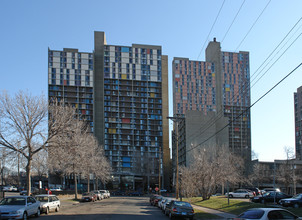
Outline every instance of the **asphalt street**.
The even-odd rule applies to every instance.
[[[120,220],[160,220],[166,220],[169,218],[163,214],[159,208],[151,206],[149,203],[149,197],[113,197],[101,201],[80,203],[71,201],[72,200],[61,201],[62,205],[59,212],[52,212],[47,215],[43,214],[39,217],[42,219],[54,219],[58,220],[63,219],[85,219]]]

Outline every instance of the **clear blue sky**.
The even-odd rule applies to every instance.
[[[108,44],[119,45],[130,45],[134,43],[162,45],[163,53],[169,56],[169,72],[171,81],[171,64],[173,57],[185,57],[195,60],[204,60],[204,44],[215,37],[221,42],[241,5],[244,0],[226,0],[217,21],[209,35],[212,26],[224,0],[192,0],[188,1],[170,0],[155,0],[151,1],[133,0],[113,0],[109,1],[93,0],[78,1],[74,0],[30,0],[26,1],[2,0],[0,4],[0,25],[1,29],[0,40],[0,91],[7,90],[12,94],[19,90],[28,90],[37,95],[41,93],[47,94],[47,48],[61,50],[65,48],[77,48],[83,52],[92,52],[94,44],[94,31],[105,31]],[[272,0],[238,49],[237,48],[269,0],[246,0],[242,8],[221,45],[223,51],[250,51],[250,68],[252,76],[258,68],[300,18],[302,5],[302,0]],[[269,94],[252,108],[252,149],[258,154],[258,158],[263,161],[271,161],[275,159],[281,159],[285,157],[283,147],[294,147],[294,107],[293,94],[302,83],[302,66]],[[302,61],[302,37],[300,37],[272,67],[259,82],[254,85],[251,90],[253,103]],[[290,40],[272,61],[271,64],[302,31],[300,22]],[[172,115],[172,97],[170,99],[170,115]],[[258,71],[261,75],[266,71]]]

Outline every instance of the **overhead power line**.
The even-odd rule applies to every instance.
[[[286,49],[277,59],[261,76],[252,86],[252,87],[266,74],[272,67],[285,53],[293,44],[297,39],[298,41],[298,39],[302,34],[301,32],[295,39]]]
[[[244,4],[246,0],[244,0],[241,5],[234,18],[227,31],[221,41],[221,44],[223,42],[229,31],[237,17],[242,8],[242,7]]]
[[[249,110],[262,99],[274,89],[282,82],[294,72],[302,65],[302,62],[297,66],[290,72],[277,83],[263,95],[259,98],[251,105],[248,108],[235,118],[236,119],[242,115],[245,112]],[[205,143],[209,140],[215,136],[231,124],[234,120],[227,124],[222,128],[216,132],[216,133],[212,135],[204,141],[200,143],[194,147],[192,147],[189,149],[185,151],[188,152],[200,146]]]
[[[239,50],[238,49],[246,38],[257,22],[261,16],[264,12],[271,1],[272,0],[269,0],[269,1],[264,8],[255,21],[245,36],[241,42],[240,42],[235,51]]]
[[[290,30],[286,35],[281,41],[269,55],[264,61],[257,69],[252,76],[254,76],[266,62],[273,54],[284,41],[290,34],[302,19],[302,17],[301,17]],[[255,76],[255,78],[251,81],[252,83],[254,79],[260,74],[263,69]]]
[[[235,52],[238,48],[242,43],[253,28],[265,10],[271,1],[272,0],[269,0],[269,1],[259,15],[247,33],[236,49]],[[204,130],[206,130],[218,121],[223,115],[223,110],[220,110],[220,112],[217,112],[217,116],[215,116],[212,118],[211,118],[209,122],[212,123]],[[238,11],[233,20],[233,21],[225,35],[223,39],[223,41],[225,37],[233,23],[240,11],[242,7],[245,2],[245,0],[244,1],[241,5]],[[246,84],[245,82],[242,87],[242,88],[249,88],[245,86]],[[236,94],[234,94],[232,98],[232,102],[233,101]],[[214,123],[210,122],[213,120],[214,120]],[[217,117],[216,121],[215,118],[215,117]],[[219,52],[218,49],[217,52]],[[258,70],[260,68],[259,66]],[[193,136],[192,134],[191,136]]]
[[[285,53],[301,35],[302,33],[287,47],[287,48],[277,59],[263,74],[251,87],[250,84],[251,83],[252,83],[260,73],[264,71],[264,68],[260,71],[250,83],[248,82],[244,83],[242,86],[241,90],[234,94],[232,98],[232,101],[234,101],[235,96],[239,94],[240,92],[244,92],[245,89],[246,91],[249,87],[251,88],[269,71],[272,67]],[[215,124],[218,120],[224,116],[224,114],[223,110],[219,110],[221,111],[217,112],[216,116],[212,117],[208,122],[204,129],[200,132],[196,132],[193,134],[188,137],[192,137],[194,136],[196,137],[201,135],[209,128]],[[250,78],[252,78],[258,71],[266,62],[273,54],[277,49],[279,47],[295,28],[302,19],[302,16],[295,24],[281,41],[269,55],[261,65],[259,66],[255,72]],[[299,30],[300,26],[296,31],[295,33]],[[264,66],[266,67],[268,64],[268,63]],[[282,49],[284,47],[283,45]]]
[[[215,25],[218,18],[225,2],[225,0],[224,0],[220,8],[218,13],[212,26],[209,33],[208,32],[208,36],[207,36],[202,48],[197,58],[197,60],[198,60],[204,48],[206,43],[207,43],[209,37],[213,29],[214,25]]]

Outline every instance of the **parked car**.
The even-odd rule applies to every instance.
[[[170,220],[171,219],[175,217],[179,217],[193,219],[194,217],[194,210],[190,203],[186,202],[173,200],[168,205],[167,203],[165,214],[169,216]]]
[[[100,192],[104,194],[104,198],[110,198],[110,192],[107,190],[99,190]]]
[[[279,205],[280,204],[285,207],[292,207],[297,208],[302,207],[302,194],[298,194],[292,197],[293,198],[282,199],[279,201]]]
[[[280,219],[302,219],[297,216],[289,211],[279,208],[254,208],[246,211],[239,215],[238,218],[234,218],[237,219],[256,219],[261,220]]]
[[[245,189],[249,190],[253,192],[254,192],[254,196],[261,195],[261,192],[259,188],[255,187],[246,187]]]
[[[58,212],[60,208],[61,204],[59,199],[54,195],[43,194],[39,195],[36,195],[35,198],[38,201],[40,201],[40,209],[42,213],[46,213],[47,214],[51,211],[53,211]]]
[[[158,204],[162,199],[163,197],[159,195],[158,195],[154,197],[151,202],[151,205],[156,206],[158,206]]]
[[[278,188],[264,188],[263,190],[266,192],[277,191],[275,192],[280,192],[282,191]]]
[[[18,191],[17,187],[13,186],[4,186],[2,190],[5,192],[17,192]]]
[[[261,196],[257,196],[251,199],[252,202],[261,203],[267,203],[274,202],[274,201],[278,203],[281,199],[289,198],[292,197],[286,194],[281,192],[271,191],[269,192],[268,192]]]
[[[153,200],[158,196],[160,196],[156,194],[152,194],[150,197],[149,201],[152,206],[153,204]]]
[[[29,196],[12,196],[4,198],[0,201],[0,205],[1,219],[27,219],[29,216],[34,215],[37,217],[40,216],[40,202],[35,200],[33,197]]]
[[[162,198],[158,203],[158,208],[162,209],[162,204],[164,203],[167,198],[163,197]]]
[[[164,213],[165,213],[166,207],[170,202],[174,200],[173,198],[166,198],[164,202],[162,204],[162,208],[161,208],[163,212]]]
[[[254,197],[254,195],[252,191],[245,189],[239,189],[233,192],[226,193],[225,195],[227,198],[229,193],[229,198],[237,197],[238,198],[247,198]]]
[[[32,187],[31,190],[31,195],[34,195],[39,193],[39,189],[35,187]],[[20,192],[20,195],[27,195],[27,190],[24,190]]]
[[[98,199],[97,198],[96,194],[88,192],[82,194],[81,202],[92,202],[90,201],[94,202]]]
[[[55,188],[50,188],[50,191],[64,191],[59,187],[53,187]]]
[[[104,199],[104,195],[98,190],[93,190],[95,191],[91,191],[95,194],[96,194],[97,198],[97,200],[100,200]]]

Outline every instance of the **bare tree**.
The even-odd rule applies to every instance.
[[[10,149],[3,147],[1,153],[1,164],[5,165],[7,167],[6,171],[10,170],[16,174],[14,178],[10,178],[11,180],[14,179],[14,183],[7,181],[7,183],[15,185],[19,187],[21,183],[20,182],[20,173],[21,171],[25,171],[26,163],[25,159],[19,152],[8,150]],[[8,173],[6,176],[12,177],[12,175]]]
[[[85,145],[85,152],[83,152],[85,155],[86,159],[85,163],[82,163],[82,169],[83,167],[82,174],[84,174],[87,178],[88,186],[87,190],[89,193],[90,189],[90,176],[92,173],[94,177],[101,180],[104,184],[110,179],[110,170],[111,172],[110,166],[107,159],[104,155],[104,151],[101,145],[100,147],[95,137],[91,134],[88,133],[82,137],[85,139],[83,144]]]
[[[276,176],[277,180],[284,184],[288,194],[290,193],[290,187],[293,183],[292,189],[293,187],[292,194],[296,194],[296,187],[297,181],[301,179],[296,173],[296,167],[297,169],[295,162],[295,156],[293,148],[289,147],[284,147],[285,157],[286,155],[286,160],[281,164],[279,166],[277,170],[277,174]]]
[[[85,137],[87,130],[87,126],[85,122],[78,119],[74,118],[69,130],[67,130],[56,137],[56,140],[52,143],[51,147],[48,152],[49,154],[48,162],[51,169],[51,171],[58,170],[63,172],[68,175],[72,174],[74,179],[75,191],[75,198],[76,200],[78,195],[77,186],[77,177],[83,172],[85,172],[83,164],[85,163],[90,159],[86,157],[87,146]]]
[[[61,106],[56,102],[49,106],[48,103],[43,95],[37,96],[33,96],[27,92],[19,91],[13,98],[5,92],[0,94],[0,145],[12,151],[20,153],[26,160],[26,172],[27,192],[30,196],[31,184],[31,171],[33,156],[43,149],[46,149],[48,145],[52,142],[55,137],[66,129],[66,126],[69,126],[73,115],[72,113],[73,109],[67,107]],[[48,108],[50,111],[50,116],[48,121]]]
[[[180,188],[181,194],[182,195],[190,200],[193,196],[194,197],[198,196],[199,192],[198,187],[199,189],[198,182],[198,176],[194,174],[196,170],[188,167],[182,166],[180,168],[179,166],[179,171],[181,174]],[[189,180],[191,181],[186,181]]]
[[[8,170],[6,169],[7,165],[7,156],[8,158],[7,150],[6,148],[2,148],[1,151],[1,169],[0,167],[1,171],[1,185],[4,186],[2,185],[6,184],[5,177],[5,170]]]
[[[32,167],[33,172],[40,178],[38,179],[42,179],[43,176],[47,176],[48,171],[47,160],[47,154],[46,150],[42,149],[44,150],[39,151],[39,153],[35,154],[33,158]]]
[[[217,187],[222,185],[224,182],[228,182],[232,184],[238,183],[242,181],[243,163],[242,159],[235,156],[231,153],[224,147],[213,147],[211,148],[206,148],[202,150],[194,152],[194,161],[192,165],[186,168],[184,166],[180,169],[182,173],[182,192],[187,196],[201,195],[203,200],[209,199],[212,194],[216,191]]]
[[[111,176],[111,172],[112,172],[110,164],[107,158],[105,157],[103,148],[101,147],[103,146],[97,146],[97,148],[95,148],[95,152],[94,159],[95,162],[93,167],[92,172],[97,180],[102,180],[100,181],[104,184],[108,183],[109,180],[110,182]]]
[[[49,149],[49,161],[48,159],[49,167],[53,170],[57,170],[61,171],[65,174],[72,175],[74,176],[75,194],[75,198],[76,200],[78,195],[77,186],[77,176],[82,175],[87,177],[88,181],[88,186],[90,181],[90,174],[95,174],[93,175],[105,182],[110,178],[110,167],[108,162],[104,155],[103,148],[99,146],[96,139],[90,132],[88,125],[85,121],[74,118],[71,124],[70,129],[59,135],[57,135],[56,140],[51,144],[55,145]]]
[[[251,154],[252,158],[252,160],[255,160],[259,158],[258,152],[257,154],[256,152],[252,150]]]
[[[265,170],[262,164],[259,164],[258,162],[253,165],[253,171],[251,175],[250,174],[249,178],[253,183],[254,181],[259,189],[260,185],[264,180],[266,176],[265,175]]]

